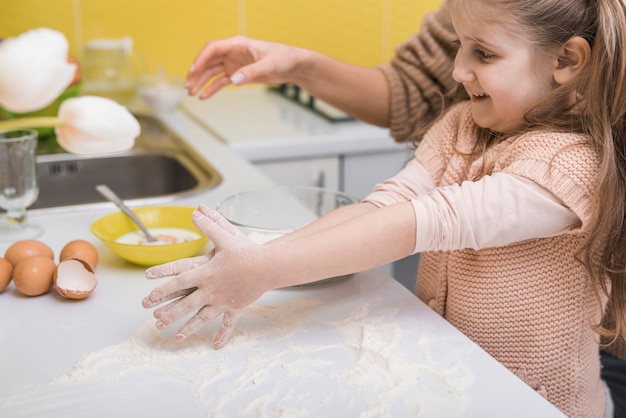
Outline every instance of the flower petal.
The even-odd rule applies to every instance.
[[[112,100],[96,96],[83,96],[65,100],[61,105],[58,116],[64,123],[56,129],[57,140],[60,146],[72,154],[97,154],[117,152],[132,149],[136,138],[140,133],[140,125],[131,113],[123,106]]]
[[[69,46],[66,37],[60,32],[46,28],[40,28],[27,31],[16,37],[6,39],[0,43],[0,106],[17,113],[22,113],[40,109],[52,103],[71,83],[77,68],[76,64],[68,63],[68,56]]]

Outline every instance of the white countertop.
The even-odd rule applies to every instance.
[[[357,121],[332,122],[300,105],[296,104],[280,95],[263,87],[252,86],[222,90],[209,100],[200,100],[194,97],[187,97],[182,104],[183,110],[195,120],[241,155],[253,162],[258,162],[348,154],[363,154],[406,150],[406,145],[395,143],[389,135],[388,130]]]
[[[143,278],[143,268],[131,265],[116,257],[90,235],[89,225],[97,218],[116,209],[53,214],[37,213],[31,220],[44,225],[46,232],[40,239],[51,246],[57,256],[63,244],[76,238],[91,240],[99,249],[101,260],[96,272],[99,283],[91,297],[80,302],[62,299],[55,291],[33,298],[20,296],[11,284],[0,296],[0,371],[0,417],[109,417],[113,416],[186,417],[254,416],[265,417],[351,416],[374,417],[498,417],[561,417],[560,412],[380,269],[364,272],[346,279],[315,286],[270,291],[246,310],[230,342],[221,350],[210,349],[210,340],[218,325],[217,321],[180,345],[171,340],[174,327],[161,334],[154,329],[151,313],[140,306],[140,301],[156,284]],[[233,192],[270,185],[268,179],[181,113],[160,115],[179,134],[188,139],[222,174],[225,180],[213,190],[175,202],[195,206],[200,202],[214,206]],[[0,254],[9,246],[0,244]]]

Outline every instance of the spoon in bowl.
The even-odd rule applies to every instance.
[[[118,206],[140,229],[144,234],[149,242],[156,242],[157,240],[148,230],[145,226],[140,220],[130,209],[117,194],[112,191],[107,185],[102,184],[95,187],[98,192],[104,197]]]

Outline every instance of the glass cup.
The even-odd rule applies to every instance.
[[[26,210],[38,197],[38,188],[36,164],[36,159],[38,136],[37,131],[30,129],[16,129],[12,130],[0,131],[0,208],[6,209],[6,220],[0,226],[0,241],[9,242],[35,238],[43,233],[43,228],[38,225],[28,223]]]

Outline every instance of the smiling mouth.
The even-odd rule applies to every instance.
[[[488,99],[490,96],[486,94],[482,93],[472,93],[470,96],[472,101],[475,102],[482,101]]]

